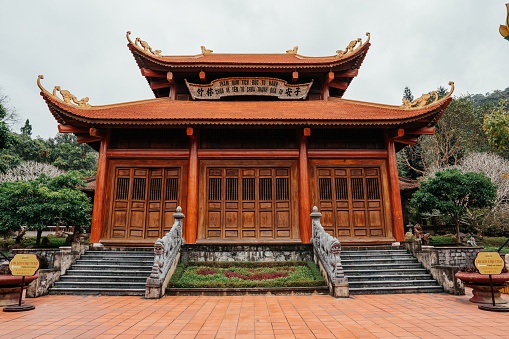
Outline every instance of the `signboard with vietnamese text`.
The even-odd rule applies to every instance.
[[[285,81],[281,79],[266,77],[232,77],[228,78],[223,78],[212,81],[210,84],[196,84],[190,83],[186,80],[186,84],[193,99],[198,100],[217,100],[223,97],[232,96],[269,96],[276,97],[283,100],[292,100],[305,99],[313,83],[312,81],[308,83],[298,84],[289,84]]]
[[[493,275],[500,274],[505,265],[505,263],[498,252],[479,252],[474,262],[474,263],[480,274],[487,275]]]
[[[9,264],[9,267],[13,276],[33,276],[39,267],[39,262],[35,254],[16,254]]]

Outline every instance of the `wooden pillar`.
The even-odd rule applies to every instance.
[[[393,234],[397,242],[398,241],[404,241],[404,224],[403,220],[401,198],[400,194],[399,179],[397,163],[396,156],[395,143],[393,138],[389,138],[386,130],[386,138],[388,162],[389,185],[390,189],[391,210],[392,214],[393,226]]]
[[[193,128],[189,127],[186,132],[190,139],[189,165],[188,168],[187,202],[185,238],[187,244],[196,244],[198,225],[198,204],[199,200],[198,191],[199,171],[198,164],[198,139]]]
[[[100,145],[98,163],[96,178],[96,187],[94,195],[94,204],[92,218],[92,222],[90,240],[91,243],[99,243],[103,229],[103,219],[105,200],[107,176],[107,153],[110,136],[110,132],[108,129],[106,136],[100,140]]]
[[[308,164],[308,160],[307,139],[310,135],[310,128],[304,128],[302,134],[299,139],[299,211],[300,234],[302,243],[306,244],[310,243],[312,232],[311,225],[311,221],[309,218],[309,214],[311,210],[310,199]]]

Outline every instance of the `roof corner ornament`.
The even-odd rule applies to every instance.
[[[204,46],[200,46],[202,54],[205,55],[213,53],[213,50],[208,49]]]
[[[81,108],[90,108],[91,106],[92,105],[88,104],[89,98],[87,97],[83,98],[79,100],[72,94],[67,90],[62,90],[60,86],[55,86],[53,90],[53,91],[52,95],[57,98],[56,92],[58,91],[62,97],[64,102],[69,105],[75,104],[76,105]]]
[[[504,25],[500,25],[499,30],[500,34],[507,40],[509,41],[509,3],[506,4],[507,11],[506,24]]]
[[[338,57],[342,57],[353,52],[370,41],[370,33],[366,31],[367,40],[363,43],[361,38],[356,39],[351,41],[346,47],[344,51],[342,50],[337,50],[336,52],[336,56]]]
[[[432,91],[422,95],[418,98],[413,101],[411,101],[405,98],[402,99],[403,104],[400,106],[405,109],[421,108],[432,104],[439,101],[439,97],[437,91]],[[450,80],[449,84],[451,87],[450,91],[443,97],[440,99],[442,100],[447,98],[451,96],[454,90],[454,82]]]
[[[293,49],[289,50],[286,50],[286,53],[289,54],[295,54],[293,55],[297,54],[299,46],[298,48],[298,46],[294,46]]]
[[[160,50],[153,50],[149,44],[146,41],[142,40],[138,37],[135,40],[133,44],[133,42],[130,38],[131,31],[127,31],[126,33],[126,37],[129,43],[136,46],[138,49],[142,50],[146,53],[150,53],[149,52],[153,55],[157,57],[162,57],[161,53],[163,52]]]

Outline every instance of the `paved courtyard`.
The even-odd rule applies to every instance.
[[[35,310],[16,313],[0,312],[0,338],[210,338],[440,338],[509,338],[509,313],[498,313],[479,310],[476,305],[468,301],[470,290],[465,297],[442,294],[386,295],[371,295],[355,296],[349,299],[337,299],[327,296],[215,296],[165,297],[159,300],[145,300],[138,297],[88,296],[48,296],[26,300],[30,304],[36,306]]]

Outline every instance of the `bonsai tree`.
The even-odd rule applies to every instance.
[[[485,174],[471,172],[463,173],[457,169],[448,169],[434,174],[436,175],[421,183],[420,189],[414,193],[410,202],[418,214],[429,213],[436,211],[449,216],[456,226],[456,231],[457,241],[460,241],[460,218],[467,213],[469,208],[483,208],[492,206],[496,197],[496,187]]]

